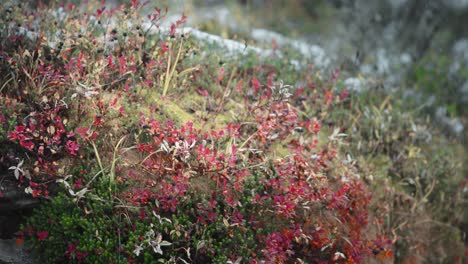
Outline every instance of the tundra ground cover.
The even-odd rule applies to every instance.
[[[359,42],[351,51],[352,58],[346,62],[347,54],[340,54],[338,65],[342,71],[340,75],[346,81],[337,83],[337,87],[349,87],[346,78],[350,77],[360,85],[358,94],[352,93],[346,102],[328,113],[327,123],[337,125],[349,136],[343,151],[349,154],[349,160],[363,169],[366,182],[371,183],[373,193],[387,203],[377,206],[390,209],[385,221],[387,230],[398,237],[394,250],[396,263],[427,262],[460,262],[466,242],[464,236],[467,217],[464,208],[466,201],[466,140],[457,132],[458,139],[450,136],[464,119],[463,98],[457,90],[466,81],[463,60],[459,61],[450,54],[451,44],[450,39],[457,39],[456,27],[450,28],[450,23],[443,24],[444,30],[438,31],[425,56],[408,65],[394,65],[387,76],[356,72],[361,62],[365,64],[372,60],[372,45],[364,45],[382,40],[380,33],[359,38],[353,28],[361,24],[371,32],[381,32],[380,27],[368,24],[374,15],[382,15],[378,9],[358,7],[357,2],[340,2],[347,7],[341,9],[333,9],[335,13],[330,19],[328,11],[320,9],[320,4],[314,5],[321,11],[311,15],[308,21],[320,22],[313,25],[324,24],[339,28],[344,24],[349,33],[344,35],[328,27],[312,28],[302,33],[303,39],[322,40],[323,47],[328,47],[335,37],[343,44],[338,47],[346,50],[351,48],[346,36]],[[262,14],[273,15],[289,22],[281,25],[290,25],[309,18],[294,10],[303,3],[302,9],[307,9],[307,3],[298,1],[290,5],[274,4],[275,1],[247,2],[246,8],[239,7],[233,8],[231,20],[244,20],[239,18],[245,13],[258,18]],[[214,23],[209,20],[205,28],[230,36],[236,36],[240,30],[229,26],[234,22]],[[401,44],[398,38],[374,48],[390,50]],[[300,80],[295,73],[283,69],[280,79]],[[294,56],[297,51],[280,45],[280,49],[290,57],[302,59]],[[288,36],[295,36],[302,27],[293,27],[284,33]],[[452,118],[458,116],[458,120],[438,115],[444,105]],[[264,40],[269,48],[278,46],[279,41]],[[337,56],[337,48],[328,50],[328,56]],[[397,54],[388,55],[387,60],[394,60],[401,56]],[[254,27],[260,25],[263,21],[253,19]],[[383,1],[376,4],[384,6],[393,1]],[[269,14],[262,6],[276,10]],[[400,70],[409,66],[407,76]],[[346,13],[353,5],[357,12]],[[402,33],[411,35],[413,31],[409,28]],[[397,20],[392,22],[403,24],[407,22]],[[282,26],[272,29],[282,32]],[[408,7],[418,3],[410,1]],[[371,12],[367,16],[361,12]],[[343,14],[346,19],[338,19]]]
[[[347,128],[360,129],[339,115],[349,110],[354,100],[340,87],[339,72],[323,77],[311,67],[296,74],[289,62],[273,57],[261,64],[251,54],[248,60],[222,59],[219,54],[211,54],[190,37],[189,32],[177,35],[175,29],[185,21],[183,16],[167,30],[158,28],[167,11],[157,8],[145,18],[140,11],[148,6],[137,1],[111,8],[90,5],[41,8],[33,14],[27,7],[14,5],[3,7],[2,34],[2,109],[2,140],[16,148],[1,152],[5,165],[22,188],[33,196],[48,201],[24,225],[17,235],[27,240],[47,262],[125,262],[220,263],[234,262],[265,263],[353,263],[392,259],[392,222],[385,224],[382,217],[388,215],[387,200],[382,199],[378,205],[372,198],[366,164],[353,162],[346,150],[351,148],[346,140]],[[366,142],[373,145],[363,147],[390,151],[373,129]],[[150,28],[144,28],[144,21],[150,21]],[[424,201],[425,193],[418,193]]]

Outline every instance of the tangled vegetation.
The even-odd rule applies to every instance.
[[[463,181],[456,152],[440,150],[437,146],[451,144],[443,138],[434,142],[424,124],[392,108],[395,102],[390,98],[374,103],[372,94],[357,98],[344,89],[337,70],[325,78],[312,67],[298,71],[285,59],[272,56],[263,62],[253,54],[232,60],[209,52],[186,32],[177,30],[185,21],[185,15],[166,29],[161,24],[168,10],[155,8],[146,17],[140,14],[150,6],[135,0],[112,8],[90,4],[43,7],[34,12],[21,5],[0,6],[1,45],[0,130],[2,168],[7,168],[22,190],[45,202],[22,226],[17,235],[35,250],[41,260],[50,263],[352,263],[387,262],[416,255],[435,260],[424,248],[439,247],[446,255],[445,260],[459,261],[464,251],[458,224],[462,223]],[[450,237],[437,238],[423,237],[436,229],[450,230]]]

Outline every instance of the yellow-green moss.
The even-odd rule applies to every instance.
[[[190,121],[194,123],[194,127],[198,129],[202,127],[200,127],[200,122],[196,122],[195,117],[195,116],[189,113],[188,113],[179,106],[176,102],[168,100],[164,101],[163,101],[162,105],[164,109],[164,111],[168,116],[171,119],[181,124],[184,124]]]

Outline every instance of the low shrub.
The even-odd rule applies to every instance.
[[[17,147],[16,158],[24,157],[27,162],[14,164],[11,173],[19,179],[26,191],[49,200],[23,225],[18,235],[26,239],[45,262],[98,263],[154,263],[241,263],[356,263],[375,258],[392,258],[391,243],[380,229],[381,223],[368,211],[372,196],[353,164],[345,161],[341,148],[345,135],[337,128],[331,132],[321,131],[332,109],[347,99],[347,91],[336,92],[337,72],[324,82],[317,74],[304,73],[307,85],[294,88],[277,79],[276,67],[267,65],[237,67],[231,62],[216,68],[199,58],[193,66],[194,50],[200,49],[193,39],[175,31],[185,20],[184,15],[166,31],[156,31],[165,12],[157,7],[145,20],[139,16],[145,4],[132,1],[108,10],[102,6],[68,4],[60,8],[44,8],[30,19],[27,9],[5,5],[0,12],[15,13],[15,20],[1,20],[5,30],[14,26],[25,29],[8,31],[2,40],[3,54],[2,66],[13,79],[1,89],[1,100],[9,100],[19,117],[3,126],[9,143]],[[36,35],[23,46],[13,47],[12,40],[19,38],[26,39],[26,33]],[[22,94],[14,93],[21,83],[27,83]],[[47,52],[52,40],[58,43],[53,52]],[[62,187],[49,194],[50,187],[57,184]],[[41,23],[32,23],[48,17],[54,17]],[[50,34],[58,29],[63,35]],[[115,22],[123,27],[111,27]]]

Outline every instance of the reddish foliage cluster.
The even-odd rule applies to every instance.
[[[67,121],[67,119],[63,119],[59,114],[62,107],[49,107],[47,106],[39,112],[31,112],[29,116],[25,120],[25,124],[16,126],[15,129],[8,134],[10,140],[16,141],[23,147],[28,150],[38,154],[41,157],[56,155],[63,151],[63,146],[65,146],[65,150],[71,155],[75,155],[79,148],[74,138],[74,134],[66,130],[64,125]]]
[[[37,161],[34,164],[33,175],[38,176],[42,176],[46,175],[48,179],[55,177],[58,167],[57,160],[66,155],[76,156],[79,148],[73,132],[67,130],[65,126],[68,120],[63,116],[64,106],[52,106],[47,104],[40,110],[32,112],[27,117],[23,119],[23,124],[15,126],[14,130],[8,133],[8,138],[12,141],[18,142],[21,147],[33,154]]]
[[[226,128],[208,133],[195,129],[190,122],[178,128],[172,122],[160,123],[153,119],[141,118],[141,125],[152,139],[138,144],[138,150],[143,156],[141,163],[150,177],[142,177],[138,179],[145,186],[126,193],[124,197],[136,205],[151,205],[155,200],[156,206],[152,209],[158,213],[174,212],[202,195],[194,211],[197,224],[204,225],[223,219],[234,225],[254,230],[256,234],[256,252],[263,252],[252,259],[275,263],[283,263],[298,258],[318,263],[336,262],[349,263],[363,262],[369,255],[375,254],[375,248],[385,252],[389,242],[382,238],[377,241],[370,240],[365,234],[368,221],[368,207],[371,197],[364,184],[357,179],[335,180],[326,176],[334,161],[338,151],[332,145],[318,146],[316,137],[320,129],[318,121],[301,120],[293,107],[285,100],[271,100],[266,103],[252,107],[252,115],[258,130],[249,135],[249,129],[241,129],[241,125],[229,124]],[[268,146],[277,143],[286,142],[290,149],[290,155],[276,160],[268,165]],[[298,133],[298,127],[305,127]],[[239,140],[244,143],[233,143]]]
[[[65,251],[65,255],[71,260],[76,259],[77,262],[80,263],[83,261],[88,254],[87,252],[83,252],[77,249],[79,242],[74,242],[76,243],[68,243],[68,249],[69,250]]]
[[[368,207],[371,196],[362,182],[357,178],[333,175],[333,169],[338,153],[337,145],[328,140],[319,146],[321,117],[311,119],[299,114],[306,107],[303,101],[320,104],[327,107],[346,98],[346,92],[337,95],[332,89],[324,88],[320,90],[311,82],[304,88],[295,89],[274,81],[276,73],[269,68],[259,66],[254,72],[266,75],[264,85],[261,77],[252,77],[244,99],[246,112],[245,119],[216,130],[196,129],[190,121],[178,127],[173,121],[163,121],[141,115],[140,122],[141,133],[135,142],[138,156],[135,166],[121,173],[131,186],[117,197],[121,200],[138,207],[139,211],[135,217],[142,222],[151,219],[148,213],[185,216],[193,221],[194,227],[186,233],[180,244],[190,246],[192,236],[213,223],[222,222],[227,230],[227,236],[232,239],[236,231],[242,236],[253,234],[256,248],[250,249],[251,263],[288,263],[299,259],[312,263],[351,263],[362,262],[373,254],[387,253],[388,241],[382,236],[374,240],[365,234],[368,222]],[[130,101],[139,99],[129,89],[134,86],[150,89],[161,81],[173,55],[170,45],[162,41],[142,54],[133,51],[145,46],[146,38],[138,31],[127,41],[118,41],[121,36],[117,29],[112,29],[105,40],[119,43],[107,54],[90,50],[76,50],[74,46],[57,52],[64,71],[46,65],[47,58],[40,58],[37,70],[25,70],[21,67],[15,69],[26,77],[42,100],[36,110],[26,109],[27,115],[22,117],[8,134],[8,140],[18,143],[23,149],[35,155],[34,176],[45,176],[49,180],[57,177],[58,160],[66,156],[76,158],[82,149],[67,125],[68,105],[60,99],[69,96],[63,88],[63,81],[84,88],[71,96],[90,99],[89,105],[76,103],[74,112],[80,120],[84,115],[91,119],[87,127],[76,128],[75,132],[83,138],[83,143],[105,141],[104,133],[111,118],[111,108],[116,107],[125,93]],[[80,261],[89,254],[78,250],[78,243],[69,243],[66,256]],[[29,181],[33,196],[48,195],[46,184]],[[95,95],[113,88],[118,96],[108,103]],[[117,11],[101,8],[96,11],[98,18],[110,16]],[[164,15],[159,8],[155,13],[147,17],[154,25]],[[226,75],[226,68],[219,68],[215,81],[219,86]],[[10,90],[8,96],[16,101],[26,101],[27,93],[16,95]],[[48,230],[34,233],[39,241],[47,240]],[[9,66],[24,63],[12,55],[7,59]],[[170,28],[170,35],[186,20],[184,16]],[[84,188],[82,177],[72,184],[72,188]],[[199,94],[209,98],[210,92],[198,87]],[[55,86],[58,91],[51,94],[42,90]],[[337,78],[335,73],[325,86],[334,84]],[[287,155],[276,155],[277,149],[286,149]],[[138,1],[132,1],[131,8],[142,8]],[[124,116],[123,106],[119,107],[117,117]],[[236,90],[241,92],[243,83],[239,81]],[[235,249],[228,249],[233,251],[231,258],[236,260]],[[160,54],[150,59],[147,54]],[[139,76],[140,82],[136,82],[134,76]]]

